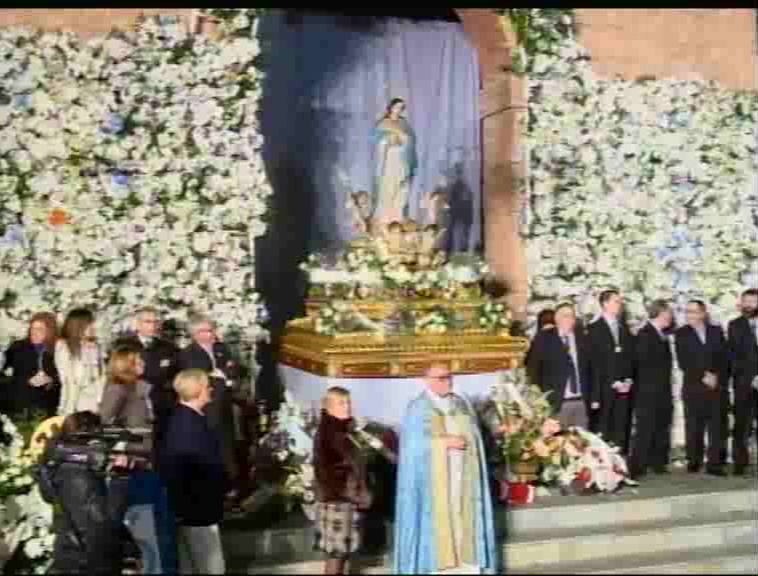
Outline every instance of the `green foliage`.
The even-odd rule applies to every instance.
[[[21,418],[15,419],[14,423],[16,424],[18,432],[23,438],[25,447],[29,445],[32,436],[34,432],[41,423],[49,417],[43,411],[34,410]]]
[[[511,8],[509,9],[496,9],[495,12],[502,17],[507,17],[511,27],[515,35],[518,48],[513,54],[512,71],[519,75],[531,72],[534,57],[539,54],[557,54],[561,43],[576,32],[574,9],[533,9]]]

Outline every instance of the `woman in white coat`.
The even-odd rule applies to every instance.
[[[61,382],[61,392],[58,415],[66,416],[75,412],[88,411],[99,413],[99,408],[105,384],[102,352],[95,338],[95,318],[92,312],[86,309],[74,309],[67,316],[63,326],[62,336],[56,344],[55,355],[55,362]]]

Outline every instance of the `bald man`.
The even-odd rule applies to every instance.
[[[445,365],[436,363],[429,366],[424,378],[425,390],[410,403],[401,426],[395,525],[394,572],[399,574],[460,573],[495,573],[497,566],[492,504],[484,448],[475,411],[466,398],[453,392],[451,375]]]

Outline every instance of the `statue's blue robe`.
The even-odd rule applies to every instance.
[[[426,574],[439,571],[433,525],[433,499],[436,495],[432,493],[430,419],[433,409],[431,401],[425,392],[411,402],[406,412],[400,431],[399,461],[394,532],[394,574]],[[477,563],[483,573],[495,574],[498,569],[498,554],[495,534],[492,502],[483,442],[478,427],[474,426],[480,466],[478,498],[475,504],[477,533],[476,538]],[[469,410],[473,416],[471,405],[467,402]]]

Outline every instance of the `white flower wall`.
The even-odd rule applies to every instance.
[[[85,41],[66,33],[43,34],[23,29],[0,29],[0,346],[25,332],[25,322],[34,311],[50,310],[63,314],[73,306],[92,306],[97,310],[104,337],[140,304],[156,304],[181,322],[190,308],[207,313],[227,332],[236,332],[250,344],[264,334],[260,321],[264,311],[255,292],[253,243],[266,229],[265,216],[271,189],[264,171],[257,114],[263,77],[257,65],[260,48],[251,30],[256,10],[238,10],[239,16],[223,25],[221,37],[189,36],[181,22],[171,18],[145,19],[136,31]]]
[[[524,231],[527,243],[531,316],[562,299],[575,299],[586,316],[597,312],[597,293],[610,285],[624,290],[632,320],[644,318],[644,304],[657,297],[675,298],[699,297],[711,304],[714,319],[724,322],[735,314],[736,297],[746,285],[758,285],[758,199],[753,184],[757,167],[754,129],[758,121],[758,100],[755,93],[735,93],[711,83],[674,80],[626,81],[595,76],[587,52],[573,40],[565,41],[557,57],[536,55],[530,80],[529,123],[524,127],[530,153],[530,207]]]

